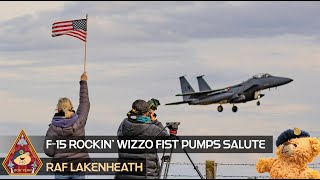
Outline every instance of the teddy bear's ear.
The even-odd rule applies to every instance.
[[[320,139],[318,138],[314,138],[310,139],[310,141],[312,145],[311,145],[314,150],[319,154],[320,154]]]

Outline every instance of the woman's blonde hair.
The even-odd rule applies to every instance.
[[[58,102],[57,107],[58,112],[62,112],[60,111],[64,112],[65,116],[66,119],[67,117],[67,119],[72,117],[74,115],[73,106],[71,102],[68,98],[60,98]]]

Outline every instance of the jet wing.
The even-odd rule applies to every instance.
[[[223,89],[210,90],[206,91],[195,92],[180,94],[175,95],[178,96],[183,96],[198,95],[210,95],[219,94],[225,92],[229,91],[228,90],[228,88],[225,88]]]
[[[192,101],[183,101],[179,102],[176,102],[164,104],[167,105],[174,105],[185,104],[190,102]]]

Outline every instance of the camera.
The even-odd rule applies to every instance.
[[[153,110],[157,110],[157,108],[160,104],[160,101],[154,98],[153,98],[147,102],[148,106],[148,108]]]
[[[156,108],[160,105],[160,101],[154,98],[153,98],[147,102],[148,106],[148,108],[154,111],[158,109]],[[157,114],[154,113],[153,116],[155,119],[157,116]]]
[[[180,122],[167,122],[166,125],[167,126],[169,130],[178,130],[178,126],[180,125]]]

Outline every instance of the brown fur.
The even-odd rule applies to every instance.
[[[297,146],[292,149],[293,154],[288,157],[283,156],[282,151],[284,144],[279,146],[276,152],[277,158],[260,158],[257,163],[256,168],[257,172],[262,173],[266,172],[270,173],[270,177],[274,179],[282,179],[287,178],[285,179],[291,178],[290,179],[294,178],[299,179],[320,179],[320,175],[318,171],[307,167],[307,164],[312,162],[320,153],[320,140],[316,138],[311,138],[307,137],[305,138],[301,138],[291,139],[288,143]]]

